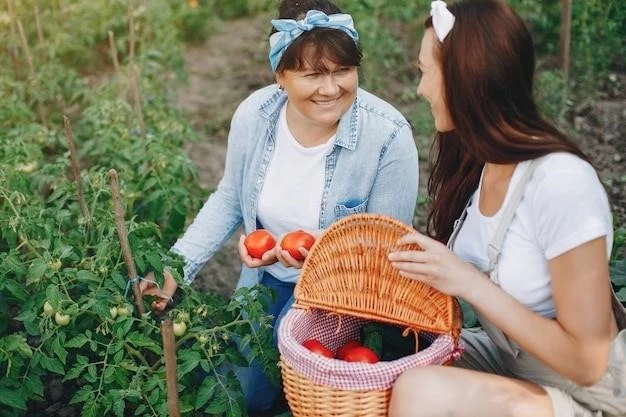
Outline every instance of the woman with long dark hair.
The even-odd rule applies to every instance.
[[[462,298],[471,304],[480,318],[481,328],[462,331],[466,351],[454,367],[423,367],[407,371],[395,382],[389,416],[462,416],[475,417],[502,416],[556,417],[626,416],[626,313],[612,293],[608,265],[613,237],[610,205],[600,180],[582,151],[553,125],[541,117],[533,100],[534,51],[531,37],[521,18],[502,0],[465,0],[448,6],[442,1],[433,2],[420,50],[419,67],[422,74],[417,93],[429,102],[438,133],[432,149],[432,173],[427,186],[433,201],[426,235],[416,232],[402,237],[401,243],[417,243],[423,250],[390,253],[389,258],[404,276],[427,283],[445,293]]]

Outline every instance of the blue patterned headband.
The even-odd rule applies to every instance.
[[[304,19],[298,21],[291,19],[275,19],[270,22],[277,31],[270,36],[270,46],[269,59],[273,71],[275,71],[285,51],[303,32],[318,28],[329,28],[341,30],[347,34],[357,43],[360,37],[354,27],[353,20],[351,16],[347,14],[335,14],[327,15],[323,12],[315,10],[309,10]]]

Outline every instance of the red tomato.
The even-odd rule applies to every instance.
[[[263,254],[269,250],[275,247],[276,242],[274,238],[267,230],[263,229],[259,229],[249,234],[245,239],[244,243],[249,255],[254,258],[261,259]]]
[[[308,250],[309,250],[315,241],[315,238],[311,235],[301,230],[298,230],[293,232],[287,233],[283,238],[280,245],[282,249],[287,250],[292,257],[296,260],[300,261],[305,260],[298,248],[303,247]]]
[[[344,356],[344,360],[348,362],[363,362],[372,364],[377,363],[379,359],[374,351],[364,346],[357,346],[350,349]]]
[[[310,339],[303,342],[302,345],[312,352],[329,358],[333,358],[334,356],[333,352],[329,349],[325,347],[322,343],[314,339]]]
[[[356,340],[349,340],[349,341],[339,348],[336,354],[336,358],[341,360],[345,360],[345,356],[347,352],[349,352],[352,348],[356,347],[361,346],[360,342]]]

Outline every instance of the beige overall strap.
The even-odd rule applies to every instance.
[[[514,216],[516,210],[523,196],[526,185],[529,181],[533,173],[542,160],[542,158],[538,158],[531,161],[528,167],[513,190],[509,200],[505,207],[491,242],[488,246],[487,250],[490,263],[489,270],[490,278],[499,286],[499,280],[497,270],[497,266],[503,243],[506,232]]]

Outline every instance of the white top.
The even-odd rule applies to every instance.
[[[280,112],[276,135],[275,149],[267,171],[263,187],[259,196],[257,216],[264,228],[268,230],[278,239],[282,234],[299,229],[310,230],[315,230],[319,228],[319,221],[322,195],[324,187],[326,157],[332,149],[334,142],[335,136],[330,137],[326,143],[312,147],[304,147],[296,140],[289,129],[286,118],[286,103]],[[278,262],[267,267],[267,271],[278,279],[288,282],[296,282],[300,270],[292,268],[287,268]]]
[[[523,196],[505,236],[498,266],[498,274],[501,287],[532,311],[546,317],[555,318],[555,308],[553,303],[548,261],[582,244],[599,237],[606,236],[607,253],[610,257],[613,239],[612,217],[607,195],[592,166],[578,157],[568,153],[555,153],[547,156],[537,168],[527,185]],[[474,194],[464,223],[454,244],[453,250],[460,257],[485,272],[489,267],[487,248],[492,240],[502,213],[502,208],[495,215],[488,217],[481,214],[478,207],[482,180],[482,174],[479,187]],[[530,163],[526,161],[518,164],[511,179],[502,207],[506,205],[512,190]]]

